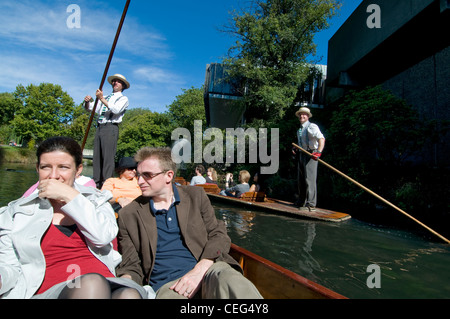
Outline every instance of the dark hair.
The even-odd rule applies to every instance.
[[[203,165],[197,165],[195,169],[196,171],[197,169],[202,176],[205,172],[205,169]]]
[[[38,164],[40,164],[40,158],[42,154],[57,151],[61,151],[67,153],[73,157],[77,168],[82,164],[83,157],[82,150],[80,146],[74,139],[67,137],[53,137],[46,140],[40,144],[38,148],[36,153]]]

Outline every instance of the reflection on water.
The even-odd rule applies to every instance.
[[[20,198],[27,189],[35,183],[36,183],[38,179],[36,170],[34,165],[29,165],[19,164],[11,163],[13,164],[8,163],[8,164],[0,166],[0,207],[8,204],[12,200]]]
[[[282,266],[348,297],[355,298],[450,298],[450,274],[448,267],[450,260],[450,249],[448,245],[426,241],[410,232],[378,227],[352,219],[341,223],[333,223],[292,218],[260,212],[253,212],[242,209],[214,203],[217,217],[226,223],[228,232],[233,242]],[[381,272],[381,288],[368,288],[367,281],[372,272],[367,272],[367,267],[373,264],[379,265]]]

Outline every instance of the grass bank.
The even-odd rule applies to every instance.
[[[7,163],[15,163],[32,164],[36,163],[36,154],[35,150],[33,150],[26,148],[6,146],[0,146],[0,164]]]

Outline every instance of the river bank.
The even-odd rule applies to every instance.
[[[36,163],[36,151],[32,149],[4,145],[0,145],[0,164],[7,163],[14,163],[31,164]]]

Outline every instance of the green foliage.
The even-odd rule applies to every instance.
[[[161,114],[138,108],[127,110],[120,128],[119,140],[118,143],[116,156],[119,158],[126,156],[133,156],[141,147],[149,146],[160,147],[170,145],[170,122],[167,114]]]
[[[191,87],[190,89],[183,89],[183,94],[177,96],[175,100],[168,108],[168,115],[170,119],[171,124],[173,128],[185,128],[189,130],[193,135],[194,127],[194,120],[202,120],[202,127],[205,128],[206,124],[206,119],[204,102],[203,95],[204,89]]]
[[[328,27],[328,19],[334,16],[340,5],[334,0],[255,0],[252,4],[253,11],[238,13],[234,12],[231,25],[225,30],[238,38],[235,45],[229,51],[229,56],[224,62],[229,66],[230,76],[244,78],[248,92],[245,96],[247,104],[247,115],[252,118],[257,118],[274,123],[278,123],[285,113],[287,108],[292,105],[299,89],[308,76],[310,68],[307,63],[307,56],[315,53],[316,46],[313,41],[315,33]]]
[[[355,91],[351,92],[333,115],[328,133],[331,147],[336,150],[335,158],[340,163],[346,163],[351,166],[359,167],[370,162],[383,163],[388,166],[393,165],[397,167],[403,165],[431,138],[432,127],[433,123],[420,119],[417,112],[403,100],[396,97],[391,93],[378,86],[367,88],[359,92]]]
[[[0,149],[0,164],[7,163],[17,163],[36,164],[36,155],[35,150],[31,150],[27,148],[20,148],[16,147],[2,146]]]
[[[19,100],[15,98],[13,94],[9,93],[0,93],[0,107],[1,111],[0,118],[0,126],[7,124],[11,121],[14,117],[15,112],[19,109],[21,105]]]
[[[81,104],[74,108],[73,113],[73,121],[67,126],[66,135],[73,138],[78,141],[82,141],[84,137],[89,121],[90,114],[86,113],[84,106]],[[89,136],[92,134],[90,129]]]
[[[34,140],[39,142],[51,136],[68,135],[68,129],[74,118],[75,112],[73,99],[67,93],[62,90],[61,86],[48,83],[42,83],[37,86],[32,84],[26,87],[18,85],[14,94],[15,98],[19,101],[21,105],[16,111],[14,119],[10,122],[14,127],[16,133],[21,136],[27,141]]]
[[[410,200],[419,194],[415,177],[414,169],[410,167],[412,160],[421,156],[422,146],[432,141],[437,133],[433,127],[435,123],[420,117],[416,111],[403,100],[396,97],[390,92],[377,86],[358,91],[351,91],[340,106],[333,113],[330,126],[327,131],[326,160],[335,167],[383,197],[407,207]],[[332,192],[351,202],[358,203],[374,203],[376,200],[354,185],[349,184],[346,180],[339,178],[327,182],[334,187]]]

